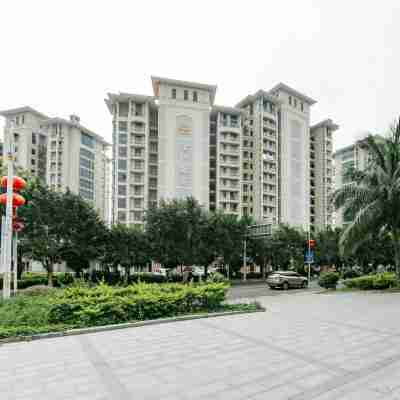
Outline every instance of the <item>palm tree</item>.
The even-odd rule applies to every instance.
[[[354,216],[353,220],[344,230],[340,239],[340,246],[342,251],[350,251],[355,249],[368,239],[372,233],[387,234],[393,244],[394,250],[394,258],[397,275],[400,279],[400,118],[391,129],[391,133],[387,137],[373,136],[368,136],[365,142],[368,152],[371,158],[367,168],[363,171],[353,171],[352,176],[352,182],[345,185],[333,193],[333,202],[336,209],[342,208],[344,213]]]

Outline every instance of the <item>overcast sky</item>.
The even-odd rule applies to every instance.
[[[313,123],[330,117],[341,126],[336,135],[336,148],[349,144],[364,131],[383,132],[400,112],[399,95],[400,77],[400,0],[394,0],[255,0],[239,1],[211,0],[126,1],[54,0],[0,0],[0,41],[1,45],[0,68],[0,109],[29,105],[50,116],[68,117],[72,112],[80,115],[82,124],[111,140],[111,118],[103,100],[107,92],[126,91],[143,94],[152,94],[150,75],[154,75],[218,85],[216,104],[234,105],[243,97],[260,89],[267,90],[281,81],[319,101],[313,106],[311,117]]]

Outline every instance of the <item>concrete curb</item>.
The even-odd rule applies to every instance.
[[[221,312],[202,314],[186,315],[175,317],[152,320],[148,320],[142,321],[100,326],[77,329],[73,329],[57,332],[52,332],[40,334],[21,336],[0,339],[0,346],[8,343],[27,342],[37,340],[62,337],[67,336],[71,336],[101,332],[118,330],[122,329],[139,327],[151,325],[155,325],[175,322],[191,320],[218,317],[265,312],[265,308],[251,311],[233,311]]]

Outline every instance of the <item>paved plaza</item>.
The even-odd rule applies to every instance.
[[[259,313],[189,321],[23,343],[7,344],[0,347],[0,400],[7,400],[81,400],[125,400],[129,399],[152,400],[240,399],[267,400],[289,399],[306,400],[400,399],[400,294],[358,293],[318,294],[302,292],[289,293],[259,298],[268,309],[267,313]]]

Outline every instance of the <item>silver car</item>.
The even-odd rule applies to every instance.
[[[306,288],[308,285],[308,279],[293,271],[274,271],[267,279],[267,283],[270,288],[282,288],[286,290],[290,288]]]

